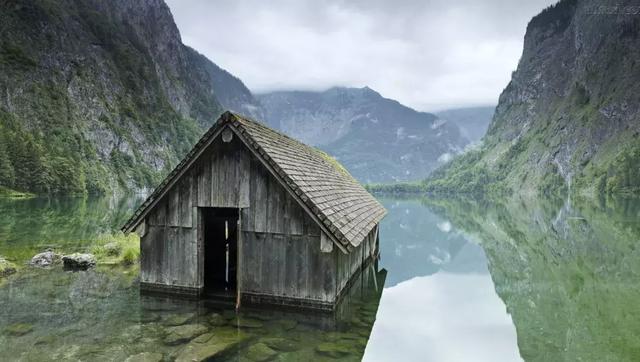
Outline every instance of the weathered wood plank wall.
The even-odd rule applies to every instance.
[[[251,155],[240,141],[236,138],[229,143],[214,142],[175,185],[169,191],[150,213],[147,218],[148,232],[141,239],[141,282],[161,285],[199,288],[203,286],[202,273],[203,268],[202,251],[202,231],[198,224],[198,207],[249,207],[249,188]]]
[[[346,255],[336,247],[332,247],[329,238],[321,232],[320,228],[278,181],[244,145],[236,136],[229,144],[217,139],[200,157],[148,215],[146,221],[147,231],[141,240],[141,282],[195,288],[203,288],[204,250],[203,230],[199,207],[226,207],[241,208],[241,292],[332,303],[375,247],[375,230],[354,250]]]
[[[336,274],[337,281],[336,283],[337,291],[338,295],[347,284],[351,278],[366,261],[371,255],[377,253],[377,245],[376,241],[377,237],[377,228],[374,228],[365,238],[360,245],[348,254],[345,254],[340,252],[336,253]]]
[[[190,228],[163,226],[148,226],[147,234],[141,240],[141,266],[140,277],[142,282],[172,286],[189,287],[194,288],[198,287],[199,278],[197,274],[198,270],[192,266],[197,265],[197,242],[195,230]]]
[[[279,234],[267,233],[244,232],[242,252],[243,268],[242,293],[248,293],[325,302],[332,302],[335,298],[335,256],[331,253],[320,253],[319,248],[319,236],[287,236]]]
[[[305,212],[275,178],[255,157],[251,162],[250,194],[249,207],[242,210],[242,271],[241,292],[274,296],[330,302],[335,298],[335,257],[333,253],[321,253],[320,248],[320,228]]]

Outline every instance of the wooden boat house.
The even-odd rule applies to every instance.
[[[354,275],[378,253],[378,223],[387,212],[341,165],[321,151],[303,144],[256,122],[227,111],[220,117],[182,161],[145,201],[123,227],[123,232],[137,231],[141,237],[141,260],[140,283],[142,290],[231,297],[237,303],[260,304],[264,303],[332,310]]]

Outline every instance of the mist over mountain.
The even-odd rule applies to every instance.
[[[360,88],[335,87],[323,92],[293,91],[282,91],[258,95],[258,99],[264,108],[267,123],[293,137],[322,149],[338,159],[360,182],[371,183],[402,181],[412,181],[420,179],[464,149],[469,142],[461,133],[455,124],[441,120],[434,114],[416,111],[393,100],[384,97],[368,87]]]
[[[473,142],[478,142],[486,133],[495,111],[495,106],[486,106],[484,107],[474,107],[450,109],[437,112],[436,114],[439,118],[453,123],[459,127],[462,136]]]

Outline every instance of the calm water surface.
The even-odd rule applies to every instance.
[[[640,360],[640,234],[640,200],[554,201],[525,201],[483,202],[380,198],[389,212],[381,226],[381,261],[363,272],[334,315],[243,309],[242,314],[208,301],[184,301],[139,294],[136,265],[130,268],[102,266],[88,272],[66,272],[58,268],[41,270],[23,266],[16,275],[0,280],[0,360],[61,360],[120,361],[146,352],[146,360],[187,360],[211,354],[219,361],[519,361],[601,361]],[[115,199],[0,200],[0,254],[22,266],[34,254],[49,247],[68,252],[86,250],[98,235],[115,231],[141,199],[130,198]]]

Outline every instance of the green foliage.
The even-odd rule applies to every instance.
[[[126,235],[119,233],[109,234],[100,236],[95,240],[91,252],[96,256],[98,263],[107,264],[116,264],[131,265],[138,262],[140,255],[140,241],[138,236],[133,233]]]
[[[0,89],[7,89],[7,99],[11,98],[13,107],[0,108],[0,186],[8,189],[45,194],[101,194],[121,189],[154,187],[194,144],[203,131],[197,122],[174,109],[157,73],[156,62],[149,50],[148,39],[141,39],[137,28],[114,16],[108,4],[89,1],[62,2],[53,0],[24,1],[8,0],[3,3],[0,15],[0,32]],[[209,87],[189,96],[200,99],[206,112],[197,116],[213,120],[219,112],[219,107]],[[96,96],[87,104],[70,90],[70,83],[82,87]],[[63,62],[64,73],[55,66],[39,70],[38,61]],[[147,161],[154,158],[165,162],[164,170],[156,170]],[[185,82],[181,74],[167,73],[174,82]],[[60,35],[72,28],[78,32],[71,39]],[[97,137],[113,137],[107,142],[98,142]],[[198,78],[197,86],[211,84]],[[94,79],[100,75],[106,75],[107,79]],[[92,117],[99,110],[98,120]],[[104,72],[97,69],[104,66]]]
[[[555,164],[551,164],[548,168],[542,175],[542,179],[538,186],[539,191],[543,194],[547,196],[551,196],[562,197],[566,194],[568,190],[567,185],[563,177],[561,176],[557,167]]]
[[[605,190],[609,193],[635,193],[640,192],[640,145],[621,151],[611,163],[611,165],[607,173]]]
[[[598,195],[603,194],[635,194],[640,193],[640,138],[636,135],[632,135],[624,139],[619,139],[603,147],[601,153],[591,162],[586,165],[584,169],[576,178],[576,187],[580,189],[588,189],[593,193]]]
[[[140,255],[139,245],[137,249],[132,247],[125,249],[122,254],[122,264],[127,265],[131,265],[137,263],[139,259]]]
[[[24,71],[27,71],[37,66],[36,61],[29,57],[22,48],[16,45],[5,42],[0,42],[0,64],[6,67],[12,67],[17,68]]]
[[[31,198],[35,196],[35,194],[16,191],[2,186],[0,186],[0,198],[19,199],[27,198]]]
[[[4,133],[0,133],[0,185],[10,186],[14,185],[15,181],[15,170],[12,162],[7,151],[7,144]]]
[[[369,184],[365,185],[365,189],[371,193],[388,194],[422,194],[426,192],[425,184],[416,182],[417,183],[403,183],[381,184]]]
[[[35,135],[26,130],[15,120],[13,116],[0,109],[0,185],[17,190],[31,191],[38,193],[61,193],[74,194],[86,192],[86,179],[84,171],[84,164],[77,162],[83,158],[77,153],[69,150],[70,145],[62,140],[71,138],[61,130],[57,133],[50,133],[45,136]]]
[[[437,201],[437,212],[480,242],[486,256],[496,291],[505,304],[518,331],[520,355],[526,360],[554,361],[569,360],[635,360],[640,347],[636,336],[640,330],[635,320],[628,316],[640,313],[636,300],[640,297],[637,281],[640,274],[640,256],[637,242],[640,237],[640,226],[637,216],[640,211],[639,199],[606,198],[602,205],[593,205],[575,197],[570,204],[541,198],[525,200],[520,198],[476,201],[468,199],[456,200],[451,198]],[[567,338],[567,331],[571,331],[573,338]]]
[[[448,164],[434,172],[425,182],[425,188],[428,194],[464,194],[481,195],[487,193],[494,193],[499,194],[504,192],[504,186],[498,183],[499,177],[485,167],[481,161],[484,154],[482,150],[472,150],[454,160]]]

